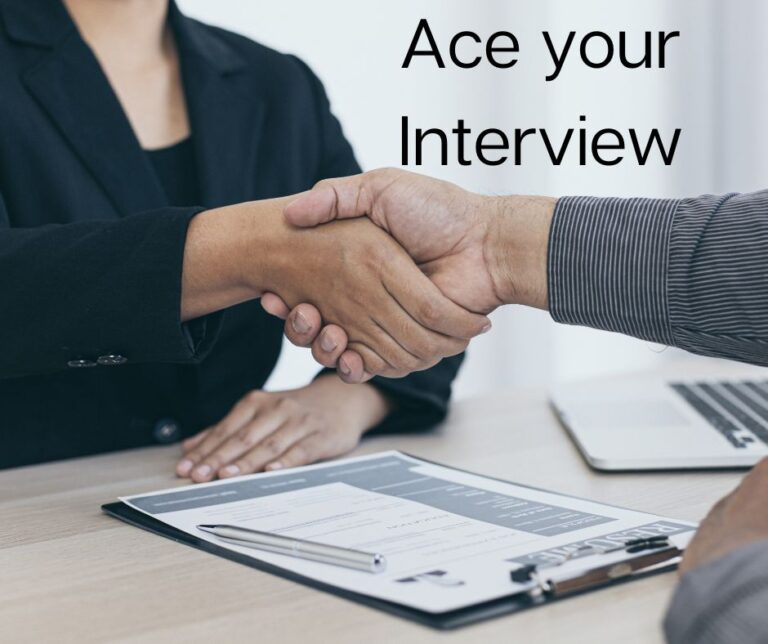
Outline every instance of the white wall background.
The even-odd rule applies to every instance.
[[[532,150],[523,166],[439,166],[435,155],[416,170],[460,183],[467,188],[489,193],[636,195],[665,197],[760,189],[767,181],[768,90],[764,81],[768,44],[763,36],[768,19],[768,3],[755,0],[727,3],[716,0],[415,0],[261,0],[179,0],[183,10],[196,18],[240,32],[270,46],[302,56],[323,79],[335,110],[365,169],[400,164],[400,115],[410,115],[413,127],[441,127],[448,130],[462,117],[473,130],[488,128],[545,127],[552,136],[579,125],[579,114],[587,115],[587,127],[636,128],[641,134],[656,126],[667,135],[680,126],[683,130],[673,166],[667,168],[659,161],[640,167],[628,161],[613,167],[580,166],[574,153],[557,169]],[[557,326],[542,312],[508,308],[493,314],[494,331],[473,343],[455,390],[460,398],[515,384],[538,384],[647,367],[676,358],[679,352],[603,332]],[[643,30],[681,30],[681,37],[669,43],[666,70],[627,70],[617,65],[594,71],[571,59],[556,82],[544,83],[544,76],[552,70],[540,31],[562,39],[573,29],[580,35],[598,29],[611,34],[628,31],[631,55],[638,54]],[[408,71],[400,67],[418,20],[427,17],[441,45],[459,30],[470,29],[486,36],[499,29],[513,31],[520,41],[520,61],[513,69],[435,70],[433,65],[418,59]],[[287,346],[269,385],[273,389],[306,383],[316,369],[307,352]]]

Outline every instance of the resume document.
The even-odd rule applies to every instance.
[[[559,564],[584,545],[607,550],[631,539],[664,535],[681,547],[691,537],[696,525],[497,480],[438,465],[397,452],[384,453],[121,498],[123,502],[171,526],[225,548],[330,585],[429,612],[440,613],[525,591],[526,585],[511,582],[510,571],[525,564]],[[377,575],[226,543],[195,527],[202,524],[229,524],[384,555],[387,561],[387,571]]]

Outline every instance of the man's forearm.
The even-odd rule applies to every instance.
[[[528,196],[488,198],[486,209],[489,222],[484,243],[486,260],[490,270],[497,298],[505,304],[521,304],[546,310],[548,303],[547,260],[550,231],[557,201],[553,198]]]
[[[494,200],[505,217],[498,218],[490,208],[489,219],[500,221],[500,230],[490,239],[491,255],[502,259],[495,261],[497,281],[508,286],[503,301],[548,308],[556,321],[617,332],[695,352],[768,365],[768,274],[764,269],[765,250],[768,246],[768,191],[749,194],[701,197],[681,200],[562,197],[550,214],[552,201],[545,198],[513,197]],[[549,239],[547,252],[543,243],[545,235]]]

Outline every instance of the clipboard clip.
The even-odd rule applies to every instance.
[[[561,596],[604,585],[665,563],[672,563],[683,554],[682,550],[671,544],[667,536],[659,535],[647,538],[632,539],[610,548],[598,548],[590,546],[583,546],[571,552],[561,562],[546,564],[527,564],[512,570],[510,574],[511,581],[517,583],[535,582],[535,586],[527,592],[533,595]],[[632,557],[580,570],[572,574],[558,574],[559,569],[571,562],[581,558],[607,555],[623,551]]]

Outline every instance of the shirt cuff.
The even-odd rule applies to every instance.
[[[686,644],[693,641],[699,644],[717,644],[728,642],[743,644],[757,644],[765,641],[767,621],[764,608],[768,605],[768,541],[761,541],[738,549],[725,556],[691,571],[683,577],[675,592],[664,622],[664,629],[667,640],[670,644]]]
[[[586,326],[621,333],[664,344],[672,343],[667,293],[669,246],[673,220],[679,201],[637,198],[562,197],[557,203],[550,232],[548,266],[549,309],[554,320],[562,323]]]

